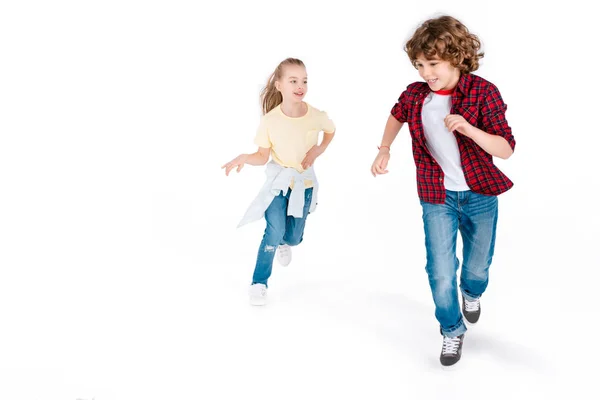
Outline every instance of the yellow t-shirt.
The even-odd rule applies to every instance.
[[[294,168],[301,174],[304,170],[301,164],[307,153],[313,146],[318,144],[318,136],[320,132],[331,133],[335,132],[335,125],[325,112],[317,109],[307,104],[307,113],[301,117],[289,117],[282,112],[280,105],[261,117],[254,143],[260,147],[271,149],[272,159],[281,166]],[[305,180],[305,187],[312,187],[312,182]]]

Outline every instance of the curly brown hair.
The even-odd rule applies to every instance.
[[[477,36],[469,32],[466,26],[456,19],[450,16],[444,16],[427,20],[416,30],[412,37],[406,44],[404,49],[407,53],[412,63],[415,67],[416,58],[422,55],[427,59],[432,59],[437,55],[440,59],[448,61],[463,73],[469,73],[478,69],[479,65],[479,60],[484,56],[484,52],[480,52],[481,42]]]

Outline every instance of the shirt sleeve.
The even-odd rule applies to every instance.
[[[334,133],[336,129],[335,126],[334,122],[330,119],[326,112],[323,112],[322,119],[322,128],[321,128],[324,133]]]
[[[266,118],[262,115],[255,137],[254,142],[257,146],[265,148],[271,148],[272,146],[269,136],[268,127],[267,128]]]
[[[510,127],[505,117],[505,113],[507,109],[507,105],[504,103],[499,91],[494,85],[491,85],[482,105],[483,125],[483,129],[486,133],[501,136],[508,142],[513,152],[516,144],[511,127]]]
[[[402,123],[408,122],[408,107],[407,100],[408,96],[405,90],[400,96],[398,100],[391,110],[391,115],[397,120]]]

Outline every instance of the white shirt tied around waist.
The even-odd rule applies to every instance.
[[[316,208],[317,202],[318,182],[312,166],[300,174],[296,169],[283,167],[272,161],[267,164],[265,171],[267,178],[257,197],[253,200],[239,224],[238,228],[248,223],[261,219],[274,198],[282,192],[286,194],[292,180],[294,183],[289,199],[287,214],[296,218],[302,218],[305,200],[305,180],[311,180],[313,184],[313,192],[309,212],[313,212]]]

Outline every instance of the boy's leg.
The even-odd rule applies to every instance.
[[[463,241],[463,262],[460,281],[460,288],[465,299],[471,301],[477,300],[487,288],[489,276],[489,270],[494,252],[498,211],[498,200],[496,196],[488,196],[469,192],[469,197],[462,209],[462,213],[459,227]]]
[[[435,314],[444,335],[450,337],[455,337],[465,333],[466,329],[462,316],[458,299],[458,291],[456,274],[459,264],[456,255],[456,242],[459,222],[458,201],[458,192],[446,191],[446,204],[437,204],[422,202],[427,260],[426,269],[435,305]]]
[[[288,200],[282,193],[274,198],[272,202],[265,212],[265,219],[267,224],[263,238],[259,248],[256,264],[252,280],[252,284],[261,283],[267,285],[267,281],[271,274],[275,252],[277,248],[282,242],[286,227],[286,213]]]

